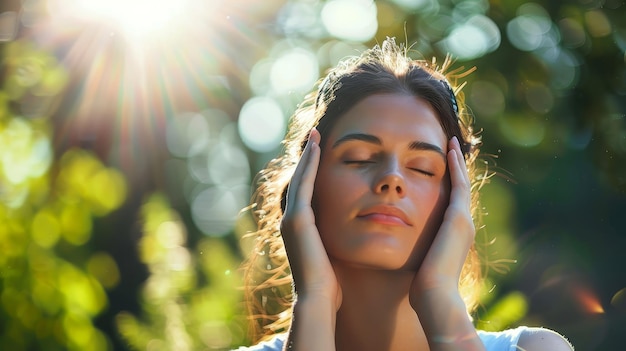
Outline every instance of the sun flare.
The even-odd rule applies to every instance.
[[[252,55],[241,55],[241,47],[254,43],[257,33],[249,29],[256,19],[253,10],[233,1],[180,0],[47,0],[47,18],[32,31],[44,46],[56,47],[59,60],[72,74],[63,103],[66,108],[60,120],[56,135],[60,143],[71,145],[84,145],[110,151],[109,158],[116,165],[133,173],[141,174],[140,164],[149,164],[140,156],[161,147],[166,121],[186,111],[201,111],[210,107],[217,108],[233,104],[223,97],[231,82],[245,82],[244,67],[251,66]]]
[[[190,14],[189,2],[185,0],[91,0],[57,0],[50,1],[51,13],[60,17],[76,19],[88,22],[99,22],[111,26],[130,39],[141,40],[152,35],[157,36],[167,30],[171,30],[185,22],[185,18]]]

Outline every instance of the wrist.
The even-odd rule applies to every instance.
[[[335,294],[334,297],[332,293],[322,292],[312,292],[308,291],[310,292],[297,293],[296,298],[294,302],[294,311],[299,310],[310,310],[333,311],[333,317],[340,307]]]
[[[298,296],[294,302],[290,331],[285,349],[301,351],[304,350],[335,350],[335,336],[336,314],[335,306],[327,296],[314,294],[312,295]]]
[[[414,291],[411,295],[410,300],[411,305],[416,312],[423,312],[426,310],[435,310],[446,305],[446,310],[451,308],[455,309],[460,308],[466,311],[466,305],[460,293],[457,288],[439,287],[438,288],[422,289],[418,291]]]
[[[414,310],[425,307],[427,308],[434,303],[443,303],[450,304],[455,303],[460,300],[462,302],[463,300],[458,288],[458,281],[448,280],[442,280],[440,279],[436,281],[429,281],[412,287],[410,293],[410,303]]]

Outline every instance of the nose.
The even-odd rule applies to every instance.
[[[392,192],[401,197],[405,197],[406,188],[405,179],[397,162],[393,161],[389,161],[386,165],[381,171],[379,176],[374,185],[374,192],[378,194],[382,194]]]

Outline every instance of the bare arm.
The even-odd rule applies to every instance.
[[[467,314],[466,308],[465,304],[459,294],[453,290],[447,289],[443,290],[436,289],[423,293],[420,298],[418,303],[414,305],[419,317],[428,340],[429,346],[431,351],[458,351],[463,350],[470,351],[485,351],[484,346]]]
[[[288,337],[284,347],[284,351],[308,351],[327,350],[331,351],[335,350],[335,339],[336,309],[334,306],[334,302],[320,296],[312,296],[305,298],[298,297],[294,307],[292,318],[292,322]]]

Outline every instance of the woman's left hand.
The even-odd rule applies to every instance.
[[[427,254],[416,275],[411,288],[411,295],[412,299],[424,292],[441,289],[457,291],[461,271],[475,236],[475,230],[470,210],[471,197],[470,192],[471,185],[464,158],[459,145],[458,139],[454,138],[449,143],[449,150],[447,156],[448,168],[450,176],[451,186],[449,204],[444,214],[442,223]]]
[[[463,154],[457,139],[453,138],[449,143],[447,158],[451,184],[449,204],[444,214],[443,220],[431,246],[413,280],[409,294],[409,300],[412,307],[416,312],[425,331],[431,350],[485,350],[467,314],[466,306],[459,292],[458,286],[461,272],[475,236],[475,229],[470,210],[471,196],[471,185]]]

